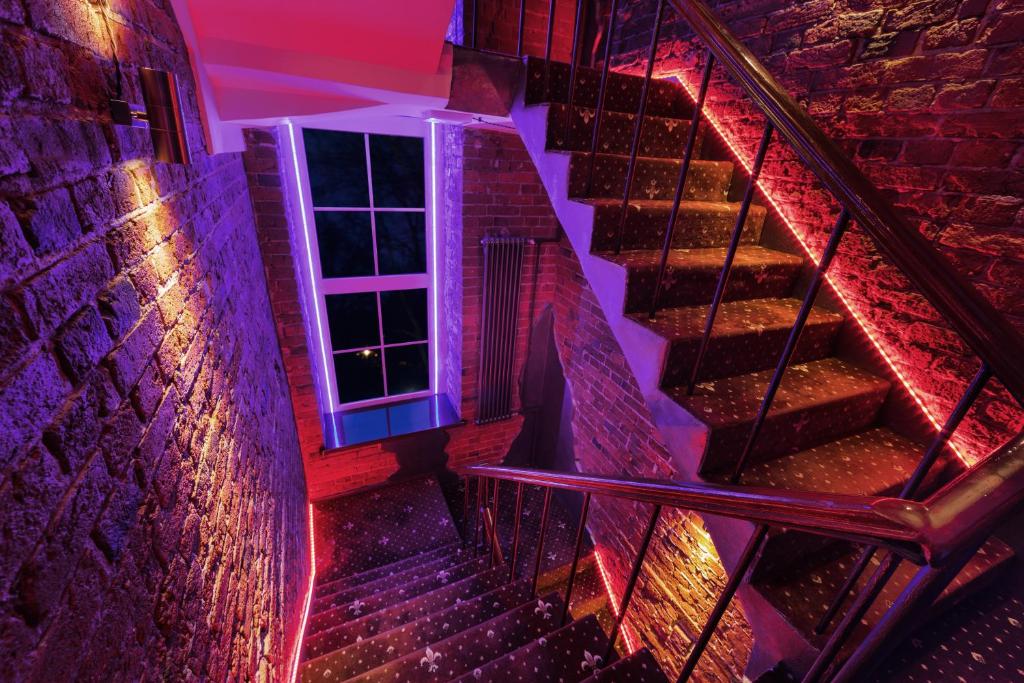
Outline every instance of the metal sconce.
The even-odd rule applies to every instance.
[[[140,77],[144,102],[143,106],[115,98],[110,101],[112,119],[115,124],[149,128],[156,160],[161,162],[185,164],[190,163],[189,151],[185,135],[179,95],[174,73],[140,67]]]

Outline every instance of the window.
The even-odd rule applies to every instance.
[[[326,359],[332,411],[430,395],[433,390],[433,304],[430,197],[427,184],[430,177],[424,122],[417,122],[397,131],[365,132],[304,128],[296,141],[297,162],[307,206],[307,227]]]

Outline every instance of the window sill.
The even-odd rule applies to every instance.
[[[440,394],[426,397],[371,407],[339,411],[326,417],[328,429],[326,449],[333,449],[374,442],[444,427],[459,423],[459,418],[446,395]]]

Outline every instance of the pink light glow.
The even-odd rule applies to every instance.
[[[315,545],[313,518],[313,505],[308,504],[308,516],[310,551],[310,569],[308,587],[299,630],[295,643],[289,678],[290,683],[297,683],[300,658],[304,636],[312,600],[316,570]]]
[[[439,334],[438,300],[439,296],[438,285],[438,205],[439,197],[437,176],[439,161],[437,151],[437,121],[429,118],[430,132],[431,200],[431,279],[433,331],[432,349],[434,374],[433,383],[433,393],[440,394],[440,373]],[[439,417],[436,413],[437,402],[435,401],[435,417],[439,423]]]
[[[328,355],[324,341],[323,325],[318,304],[320,295],[318,291],[314,268],[311,243],[301,177],[301,173],[295,137],[294,127],[291,121],[286,121],[288,132],[296,185],[295,190],[299,205],[299,211],[303,228],[303,235],[313,304],[312,307],[317,328],[319,345],[323,366],[324,382],[323,386],[326,393],[328,407],[326,412],[334,414],[335,409],[328,365]],[[334,444],[340,443],[336,421],[332,415],[329,420],[333,432]]]
[[[594,554],[599,572],[613,613],[617,619],[620,615],[619,609],[620,601],[616,596],[608,573],[605,567],[599,550],[595,548]],[[628,653],[632,654],[638,650],[637,640],[635,635],[625,619],[622,619],[621,629],[627,648]]]
[[[878,338],[868,322],[856,309],[834,280],[827,272],[824,279],[860,327],[927,419],[938,432],[942,428],[942,424],[907,377],[897,366],[889,352]],[[759,177],[757,185],[782,221],[795,237],[816,267],[819,261],[782,206],[769,191],[763,180]],[[734,156],[749,174],[753,162],[741,152],[737,143],[726,127],[722,126],[714,114],[706,105],[702,113],[729,148]],[[658,78],[672,78],[679,82],[692,100],[696,103],[697,93],[678,71],[659,73]],[[950,440],[949,445],[961,461],[969,466],[973,460],[957,446],[955,434]]]

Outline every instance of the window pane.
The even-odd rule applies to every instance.
[[[317,211],[315,215],[315,220],[320,260],[323,278],[335,278],[374,275],[373,246],[370,212],[331,212]]]
[[[424,151],[422,138],[381,135],[370,135],[371,168],[373,181],[374,203],[376,207],[421,208],[425,206],[424,171]]]
[[[391,344],[423,340],[427,339],[427,289],[381,291],[381,311],[383,318],[384,344]]]
[[[331,206],[338,207],[369,207],[369,197],[364,136],[360,133],[341,132],[310,129],[303,129],[303,136],[306,153],[312,202],[315,207]]]
[[[380,345],[376,298],[376,292],[365,293],[329,295],[325,297],[332,347],[333,351]]]
[[[417,344],[408,346],[385,348],[387,372],[388,395],[396,395],[429,389],[428,368],[428,344]]]
[[[375,215],[377,234],[378,262],[381,275],[413,273],[426,273],[426,243],[425,212],[377,212]]]
[[[361,351],[334,355],[335,370],[340,403],[346,403],[380,397],[384,395],[383,378],[380,349],[368,349]]]

